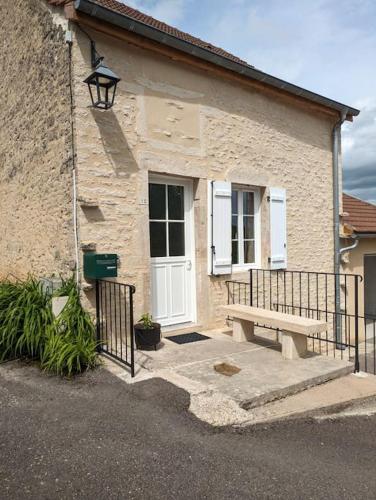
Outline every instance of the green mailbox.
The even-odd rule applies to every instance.
[[[117,277],[118,259],[118,254],[108,254],[86,253],[84,256],[84,274],[85,278],[94,279],[108,278],[113,277]]]

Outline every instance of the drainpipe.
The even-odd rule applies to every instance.
[[[357,236],[351,238],[355,239],[354,240],[354,243],[351,245],[347,247],[344,247],[340,249],[340,255],[341,255],[345,252],[350,251],[354,249],[358,246],[359,242],[359,240]]]
[[[341,255],[340,248],[340,231],[339,208],[340,203],[339,166],[340,141],[341,133],[341,127],[347,116],[347,109],[341,112],[341,117],[334,126],[332,138],[333,144],[333,193],[334,225],[334,261],[335,283],[335,306],[336,320],[335,322],[337,349],[344,349],[344,346],[341,345],[342,341],[341,318],[340,278],[339,276],[340,270],[340,259]]]
[[[74,114],[74,101],[73,78],[73,74],[72,67],[73,63],[72,56],[72,44],[73,46],[72,32],[70,28],[70,21],[68,25],[68,30],[66,34],[66,42],[68,45],[69,71],[70,109],[71,107],[71,144],[72,166],[72,177],[73,191],[72,195],[73,199],[72,201],[73,205],[73,225],[74,237],[75,259],[75,276],[77,287],[79,287],[80,281],[80,271],[79,248],[78,228],[77,205],[77,177],[76,156],[75,137]]]

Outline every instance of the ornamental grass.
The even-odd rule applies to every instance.
[[[56,319],[52,312],[52,297],[35,278],[30,277],[25,280],[9,281],[0,281],[0,361],[4,361],[17,358],[27,358],[39,361],[42,369],[59,375],[70,376],[80,373],[97,365],[97,343],[94,336],[95,330],[91,317],[83,308],[80,302],[79,292],[73,279],[63,281],[62,287],[53,295],[61,296],[68,295],[68,301],[60,315]]]

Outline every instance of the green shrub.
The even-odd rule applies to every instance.
[[[12,283],[7,281],[0,283],[0,360],[10,359],[21,356],[29,357],[41,361],[41,368],[57,374],[70,376],[79,373],[88,368],[94,368],[97,363],[97,344],[94,338],[95,329],[89,314],[82,308],[78,290],[73,279],[64,281],[61,289],[55,293],[59,296],[68,295],[68,302],[64,309],[57,319],[53,317],[51,303],[51,297],[34,278],[29,277],[26,281],[19,281]]]
[[[18,356],[27,356],[33,358],[39,358],[43,349],[47,331],[52,323],[53,319],[51,308],[50,299],[46,293],[42,290],[42,286],[34,278],[30,278],[24,282],[20,281],[15,283],[7,282],[0,284],[0,359],[3,360]]]
[[[41,361],[41,367],[45,370],[60,375],[71,376],[80,373],[85,370],[95,368],[97,365],[96,343],[93,339],[86,336],[78,335],[64,334],[53,332],[47,339]]]
[[[49,332],[44,348],[41,360],[41,364],[42,368],[57,374],[70,376],[74,374],[82,372],[84,369],[93,368],[97,365],[97,343],[94,339],[95,329],[92,321],[89,315],[81,306],[79,297],[79,293],[73,279],[63,283],[62,288],[56,292],[56,296],[67,295],[69,300],[58,318],[54,320],[52,327]]]

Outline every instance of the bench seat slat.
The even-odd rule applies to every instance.
[[[235,304],[231,305],[223,306],[220,308],[230,316],[243,320],[261,324],[269,327],[301,334],[309,336],[308,335],[318,334],[327,330],[327,324],[325,321],[312,319],[290,314],[244,305]]]

